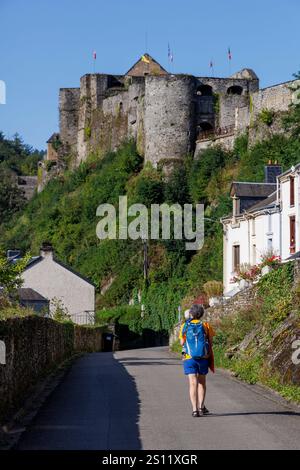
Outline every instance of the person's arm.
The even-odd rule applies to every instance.
[[[181,346],[183,346],[185,343],[186,339],[186,335],[184,334],[183,333],[184,324],[183,324],[180,329],[179,338]]]

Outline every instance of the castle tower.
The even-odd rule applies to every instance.
[[[146,77],[145,96],[145,162],[150,162],[156,167],[159,162],[166,163],[170,163],[182,159],[194,150],[196,126],[195,111],[195,81],[194,77],[185,75],[167,75],[169,76],[158,77],[152,76]]]
[[[80,88],[61,88],[59,94],[59,103],[60,139],[72,152],[76,153],[77,142],[78,122],[79,113],[80,95]]]

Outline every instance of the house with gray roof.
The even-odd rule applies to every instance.
[[[94,323],[95,304],[95,286],[93,282],[61,261],[55,256],[53,248],[50,244],[44,243],[38,256],[32,258],[22,274],[23,284],[23,289],[30,289],[35,291],[41,296],[49,301],[49,306],[50,314],[53,315],[58,306],[62,307],[71,317],[74,322],[80,324],[90,324]]]

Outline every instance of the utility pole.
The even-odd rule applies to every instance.
[[[142,240],[143,244],[143,254],[144,258],[143,265],[144,279],[147,286],[148,283],[148,271],[149,267],[148,252],[148,244],[147,239],[144,239]]]

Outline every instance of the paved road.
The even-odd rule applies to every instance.
[[[153,348],[140,350],[123,351],[115,354],[103,353],[86,355],[75,362],[72,368],[41,409],[32,424],[23,435],[18,449],[184,449],[300,449],[300,415],[281,404],[272,395],[240,383],[221,372],[209,375],[207,407],[215,413],[208,417],[193,419],[187,394],[187,385],[180,361],[169,354],[166,348]]]

